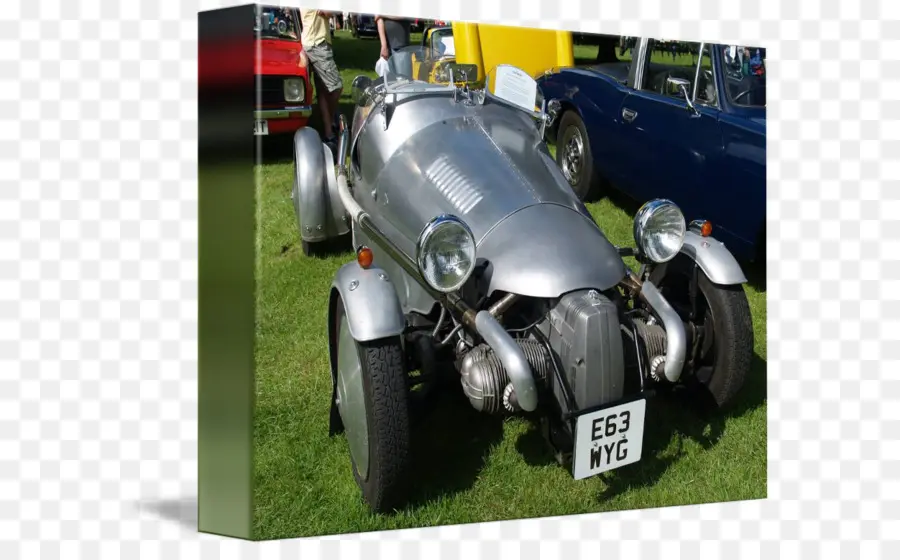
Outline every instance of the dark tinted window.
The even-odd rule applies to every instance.
[[[766,53],[764,48],[735,45],[719,46],[722,50],[722,73],[725,79],[725,90],[730,101],[735,105],[763,107],[766,105],[766,69],[765,65]]]

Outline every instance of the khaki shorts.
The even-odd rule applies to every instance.
[[[317,45],[305,49],[310,65],[316,74],[329,92],[333,92],[342,88],[342,80],[338,69],[334,60],[332,47],[328,43],[324,42]]]

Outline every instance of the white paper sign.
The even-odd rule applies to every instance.
[[[498,65],[496,73],[496,79],[494,87],[494,95],[523,108],[528,111],[534,111],[537,92],[537,85],[535,80],[521,69],[508,65]]]
[[[444,36],[440,37],[440,45],[438,46],[439,56],[451,56],[455,55],[454,36]]]

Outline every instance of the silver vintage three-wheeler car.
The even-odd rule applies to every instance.
[[[292,196],[305,253],[312,255],[335,239],[351,237],[357,258],[339,269],[331,286],[327,324],[332,378],[331,433],[346,432],[355,477],[371,510],[385,511],[402,505],[409,472],[412,387],[449,369],[473,407],[487,414],[529,413],[539,419],[556,457],[579,480],[641,460],[646,401],[654,392],[677,388],[705,396],[714,407],[726,407],[740,389],[751,363],[753,334],[742,269],[728,250],[711,236],[708,222],[687,223],[678,206],[664,199],[645,203],[634,219],[635,248],[615,248],[573,191],[542,140],[559,109],[540,100],[534,79],[514,66],[500,66],[489,73],[489,86],[466,83],[474,68],[456,64],[443,65],[442,83],[430,83],[412,75],[420,52],[418,46],[391,58],[387,74],[375,80],[360,75],[353,83],[354,113],[349,124],[342,119],[338,162],[313,129],[303,128],[295,134],[295,175]],[[633,255],[642,266],[633,272],[622,258]]]

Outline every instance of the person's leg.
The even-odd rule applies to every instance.
[[[320,45],[305,49],[310,66],[313,71],[313,78],[319,110],[322,121],[322,136],[326,139],[333,135],[332,128],[333,115],[331,114],[330,105],[329,93],[326,82],[322,79],[323,73],[328,69],[323,67],[323,62],[326,58]]]
[[[317,78],[317,89],[323,121],[323,133],[326,142],[335,140],[334,120],[342,90],[342,80],[338,69],[335,63],[331,47],[327,44],[322,44],[314,47],[315,67]]]
[[[336,118],[338,113],[340,97],[343,89],[339,87],[337,90],[328,93],[329,111],[330,115],[331,115],[332,131],[331,139],[336,139],[337,134],[340,132],[337,126]]]
[[[317,103],[322,121],[323,130],[322,131],[323,138],[328,139],[332,134],[331,129],[333,118],[330,108],[329,95],[326,87],[320,77],[318,71],[314,75],[314,79],[317,99]]]

